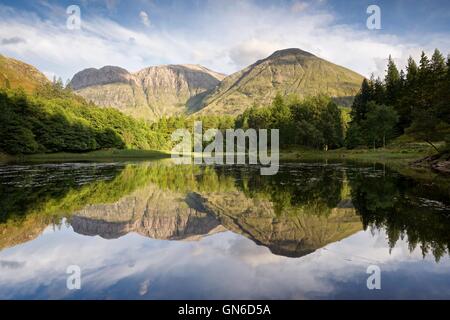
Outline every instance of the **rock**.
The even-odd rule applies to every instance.
[[[123,68],[108,66],[98,69],[90,68],[77,73],[73,78],[70,84],[76,93],[102,107],[115,107],[123,112],[136,117],[152,120],[161,117],[189,113],[189,106],[188,101],[193,97],[211,90],[217,86],[225,76],[198,65],[165,65],[146,68],[135,73],[131,73]]]
[[[450,154],[446,153],[440,153],[442,154],[438,154],[426,157],[422,159],[417,160],[411,163],[412,168],[413,167],[424,168],[431,168],[432,170],[442,174],[450,174]]]

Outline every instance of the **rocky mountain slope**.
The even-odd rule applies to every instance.
[[[340,102],[350,100],[357,93],[363,80],[363,76],[343,67],[339,66],[299,49],[286,49],[277,51],[267,58],[256,62],[243,70],[226,77],[216,89],[204,97],[199,108],[201,114],[219,114],[223,113],[237,115],[253,105],[269,105],[278,92],[284,95],[294,94],[303,97],[322,93],[338,99]]]
[[[41,85],[49,82],[45,75],[38,70],[34,67],[30,65],[20,61],[0,55],[0,88],[17,88],[21,87],[27,92],[31,92]]]
[[[123,68],[109,66],[98,69],[86,69],[76,74],[71,82],[72,88],[83,97],[101,106],[110,106],[136,117],[150,119],[179,114],[188,114],[198,112],[202,114],[225,114],[236,115],[253,105],[269,105],[277,93],[285,95],[293,94],[303,97],[323,93],[331,96],[343,103],[349,103],[360,88],[363,76],[343,67],[339,66],[299,49],[287,49],[275,52],[267,58],[259,61],[246,68],[227,77],[198,65],[170,65],[150,67],[132,74]]]
[[[153,119],[165,116],[188,113],[187,101],[192,98],[215,88],[225,76],[198,65],[166,65],[146,68],[135,73],[131,73],[124,69],[118,67],[108,66],[98,69],[90,68],[77,73],[73,78],[70,84],[76,93],[100,106],[117,108],[127,114],[140,118]]]

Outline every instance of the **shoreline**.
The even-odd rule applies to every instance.
[[[0,163],[14,163],[47,162],[84,161],[100,161],[123,160],[151,160],[162,159],[170,157],[170,154],[162,151],[152,150],[102,150],[98,151],[94,151],[85,153],[58,153],[38,154],[14,156],[4,154],[0,155]]]
[[[362,163],[374,163],[385,164],[391,166],[406,166],[412,169],[424,169],[432,171],[433,167],[426,165],[425,161],[439,156],[430,150],[396,149],[358,149],[352,150],[340,149],[324,151],[311,149],[293,148],[287,148],[280,151],[279,162],[306,161],[326,161],[330,160],[349,161],[354,161]],[[171,153],[167,151],[151,150],[101,150],[84,153],[55,153],[24,155],[14,156],[0,153],[0,163],[4,164],[13,163],[45,162],[84,161],[95,161],[128,160],[154,160],[167,158],[171,158]],[[190,155],[195,157],[195,152]]]
[[[421,161],[428,157],[433,156],[431,152],[410,151],[412,150],[402,151],[394,149],[380,149],[374,150],[364,149],[352,150],[340,149],[325,151],[309,149],[291,148],[280,150],[279,162],[288,161],[335,160],[348,160],[361,162],[380,163],[397,163],[410,164]],[[150,150],[101,150],[83,153],[71,153],[67,152],[57,153],[49,153],[13,156],[15,155],[0,154],[0,163],[16,162],[20,163],[25,162],[58,161],[89,161],[112,160],[116,159],[121,160],[146,160],[170,158],[172,154],[168,151]],[[195,152],[190,155],[195,158]]]

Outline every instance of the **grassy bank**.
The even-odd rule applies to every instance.
[[[74,161],[104,161],[127,160],[139,160],[158,159],[170,157],[170,155],[161,151],[147,150],[101,150],[85,153],[59,153],[45,154],[23,155],[12,158],[12,157],[5,158],[6,161],[29,162],[42,162],[49,161],[53,162]]]
[[[423,144],[417,145],[403,146],[391,146],[385,149],[362,149],[348,150],[344,148],[335,150],[323,151],[313,149],[297,148],[287,148],[280,151],[280,161],[302,161],[325,160],[351,160],[363,162],[378,163],[401,163],[406,164],[434,153],[433,149]],[[24,162],[61,161],[85,161],[151,159],[170,158],[170,152],[151,150],[103,150],[84,153],[55,153],[12,156],[4,154],[0,154],[0,162],[7,162],[14,161],[19,162]]]
[[[352,150],[342,149],[325,151],[298,149],[288,149],[281,151],[280,156],[281,161],[351,161],[369,164],[381,164],[404,175],[423,182],[441,186],[450,190],[450,180],[448,176],[441,173],[436,172],[429,167],[415,167],[410,164],[417,160],[422,159],[430,155],[436,154],[435,150],[426,144],[422,143],[410,143],[396,142],[384,149],[364,149]],[[437,143],[438,146],[442,147],[444,143]]]
[[[353,160],[363,162],[375,162],[379,163],[392,162],[399,162],[406,164],[412,161],[419,159],[428,155],[428,153],[420,152],[405,152],[405,151],[385,149],[381,150],[351,150],[341,149],[328,151],[306,150],[294,150],[291,149],[287,150],[283,150],[280,154],[280,159],[283,161],[298,161],[321,160],[319,159],[328,160]]]
[[[432,154],[436,152],[429,146],[421,143],[412,143],[410,144],[393,144],[385,148],[375,149],[360,149],[348,150],[344,148],[335,150],[324,151],[308,149],[293,148],[289,148],[281,151],[280,158],[283,161],[306,161],[323,159],[324,160],[350,160],[362,162],[379,163],[388,163],[407,164],[415,160],[417,160]]]

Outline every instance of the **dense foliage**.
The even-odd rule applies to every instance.
[[[240,128],[269,129],[280,129],[280,146],[291,146],[295,145],[304,146],[320,149],[337,148],[343,146],[344,132],[344,123],[340,108],[330,98],[321,95],[300,100],[294,96],[285,98],[278,94],[270,107],[260,108],[253,107],[247,110],[240,116],[236,119],[236,127]]]
[[[419,65],[410,56],[405,73],[402,69],[400,72],[390,56],[384,81],[377,79],[364,80],[361,88],[353,103],[351,115],[351,122],[346,141],[347,147],[352,148],[362,145],[378,147],[384,145],[387,140],[405,133],[409,134],[419,140],[425,141],[434,146],[432,141],[444,140],[444,135],[450,124],[450,58],[446,61],[442,54],[436,49],[430,60],[423,52],[421,57]]]
[[[185,129],[192,133],[194,129],[194,124],[197,120],[202,123],[202,131],[204,132],[209,129],[220,129],[223,133],[226,129],[233,128],[235,120],[233,117],[226,115],[218,116],[214,115],[192,116],[188,117],[183,115],[178,116],[164,117],[151,124],[151,129],[159,133],[165,149],[170,151],[176,142],[171,140],[171,136],[174,131],[178,129]]]
[[[28,154],[42,152],[83,152],[109,148],[160,149],[162,144],[160,136],[151,130],[147,124],[129,117],[114,109],[100,108],[86,102],[81,98],[74,95],[57,83],[52,85],[45,85],[33,94],[27,94],[22,90],[0,89],[0,96],[0,151],[11,154]]]

